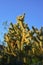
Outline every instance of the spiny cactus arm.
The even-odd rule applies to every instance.
[[[10,41],[10,38],[8,34],[5,34],[4,37],[4,41],[7,42],[8,45]]]
[[[34,26],[32,26],[33,31],[38,34],[39,34],[39,32],[37,28],[34,28]]]
[[[21,16],[18,16],[17,18],[17,22],[20,26],[23,31],[24,29],[24,22],[23,24],[24,20],[25,14]]]
[[[26,39],[28,37],[32,38],[32,34],[31,31],[28,31],[26,35],[25,34]]]
[[[30,40],[26,38],[25,37],[25,41],[27,45],[30,43]]]
[[[23,42],[24,44],[25,33],[23,31],[22,33],[21,44],[20,42],[21,46],[21,50],[23,50]]]
[[[14,27],[17,34],[20,34],[21,32],[20,26],[18,24],[17,25],[14,25]],[[18,25],[18,26],[17,25]]]
[[[22,15],[17,17],[17,20],[22,21],[24,21],[25,13]]]

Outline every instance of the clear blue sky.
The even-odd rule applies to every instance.
[[[25,24],[26,22],[29,26],[31,30],[32,25],[33,26],[34,26],[38,28],[39,30],[42,25],[43,27],[43,0],[0,0],[0,38],[1,42],[3,39],[3,35],[5,31],[3,28],[2,22],[3,24],[4,21],[8,21],[9,24],[12,20],[13,23],[16,23],[16,18],[17,16],[22,14],[25,13],[26,14],[25,19]],[[2,33],[3,33],[3,34],[2,35]]]

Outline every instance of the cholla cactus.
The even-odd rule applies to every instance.
[[[21,16],[19,16],[17,17],[17,23],[15,24],[10,23],[10,27],[9,26],[8,33],[5,34],[4,38],[5,42],[7,42],[8,48],[7,48],[7,51],[10,54],[12,53],[15,57],[19,53],[17,51],[21,51],[24,52],[24,57],[21,58],[25,58],[24,60],[25,60],[24,62],[27,62],[26,60],[28,60],[27,56],[29,56],[29,55],[32,56],[32,55],[39,55],[42,54],[43,55],[43,31],[42,31],[42,28],[39,30],[37,28],[32,27],[32,30],[30,30],[27,24],[24,23],[24,17],[25,17],[25,14]],[[24,47],[25,47],[25,50]],[[22,53],[21,54],[22,55]],[[26,56],[26,55],[28,55]],[[17,53],[16,52],[17,52]],[[25,56],[26,56],[26,57]]]

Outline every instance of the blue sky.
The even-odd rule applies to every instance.
[[[3,29],[3,27],[2,23],[6,21],[8,21],[8,25],[10,22],[16,23],[17,19],[16,21],[16,17],[19,15],[22,15],[23,13],[27,14],[25,16],[25,23],[27,23],[31,30],[32,25],[33,26],[34,26],[38,28],[39,30],[42,25],[43,27],[43,0],[0,0],[0,40],[2,41],[3,40],[3,36],[6,31],[6,30]]]

